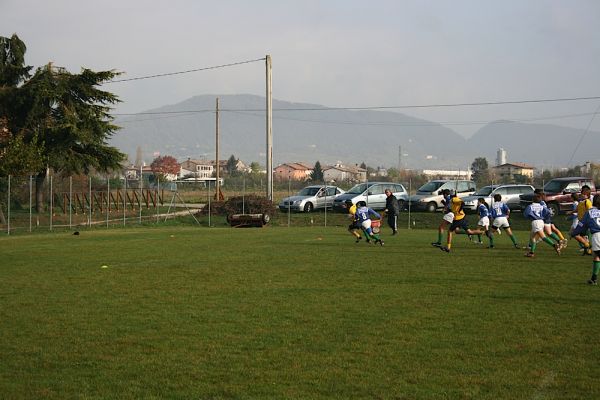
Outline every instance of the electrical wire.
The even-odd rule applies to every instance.
[[[592,124],[597,114],[599,113],[600,109],[600,103],[592,115],[592,116],[586,128],[580,138],[571,156],[567,165],[571,165],[577,151],[583,140],[589,131]]]
[[[267,59],[264,57],[258,59],[242,61],[214,66],[193,69],[189,70],[167,73],[150,75],[146,76],[137,77],[129,78],[107,81],[106,83],[116,83],[148,79],[170,76],[185,74],[189,73],[222,68],[234,66],[262,61]]]

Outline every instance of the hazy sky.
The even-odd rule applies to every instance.
[[[273,59],[273,92],[276,99],[338,107],[407,105],[600,96],[600,0],[487,0],[404,1],[304,0],[300,1],[232,0],[209,1],[173,0],[169,1],[109,0],[98,2],[67,0],[42,1],[0,0],[0,36],[18,34],[28,47],[26,62],[37,67],[50,61],[75,73],[82,67],[97,69],[114,69],[125,72],[124,78],[180,71],[260,58],[269,53]],[[258,62],[222,69],[148,80],[110,84],[106,87],[124,100],[116,112],[136,112],[182,101],[194,95],[246,93],[264,95],[264,62]],[[593,112],[600,106],[600,100],[509,106],[409,109],[399,112],[440,122],[465,123],[448,127],[469,136],[485,122],[498,119],[535,119]],[[544,122],[585,128],[591,120],[591,115],[540,120]],[[600,115],[591,128],[600,130]]]

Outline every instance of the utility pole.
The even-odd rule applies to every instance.
[[[272,69],[271,56],[266,54],[266,129],[266,159],[267,183],[266,196],[268,200],[273,200],[273,168],[272,161],[273,163],[272,124]]]
[[[215,160],[216,172],[215,191],[216,189],[215,197],[216,201],[220,201],[220,184],[219,179],[220,175],[219,154],[219,98],[216,98],[216,137],[216,153]]]

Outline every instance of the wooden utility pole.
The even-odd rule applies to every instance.
[[[272,201],[273,199],[273,168],[272,161],[273,163],[272,124],[272,69],[271,56],[266,54],[266,155],[267,189],[266,198]]]
[[[219,180],[220,176],[219,155],[219,98],[216,98],[216,149],[215,164],[216,170],[215,193],[215,201],[219,201],[221,197],[220,184]]]

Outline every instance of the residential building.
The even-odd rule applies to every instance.
[[[187,177],[191,177],[200,179],[211,178],[213,177],[214,167],[214,161],[201,160],[188,158],[188,159],[180,164],[181,168],[179,176],[181,178]]]
[[[327,166],[323,168],[323,174],[325,182],[363,182],[367,180],[367,170],[358,166],[345,166],[339,163],[332,166]]]
[[[273,174],[273,179],[282,181],[283,180],[291,180],[304,181],[309,179],[313,169],[313,167],[305,163],[297,162],[293,163],[287,163],[281,164],[274,169]]]
[[[502,181],[508,182],[509,181],[528,181],[532,179],[534,174],[534,167],[530,165],[523,163],[506,163],[492,168],[496,176]]]
[[[463,179],[470,180],[471,178],[472,172],[469,168],[464,170],[422,170],[422,174],[430,178],[441,179]]]

